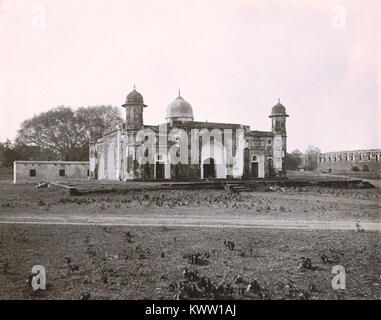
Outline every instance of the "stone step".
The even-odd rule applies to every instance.
[[[225,188],[230,191],[237,192],[250,191],[250,189],[246,187],[248,186],[246,186],[241,184],[226,184]]]

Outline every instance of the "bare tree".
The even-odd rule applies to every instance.
[[[312,146],[314,145],[309,145],[305,153],[306,159],[306,169],[309,170],[314,170],[317,168],[318,164],[318,160],[321,153],[321,150],[317,147]]]

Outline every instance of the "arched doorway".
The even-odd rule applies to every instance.
[[[201,175],[201,179],[205,179],[209,177],[213,177],[219,179],[226,179],[227,172],[226,167],[226,151],[224,146],[220,142],[213,142],[204,144],[201,149],[201,159],[200,163]]]
[[[252,158],[252,167],[251,169],[252,177],[257,178],[258,178],[259,174],[258,166],[258,162],[257,162],[258,160],[256,155],[255,154]]]
[[[163,179],[165,178],[165,174],[164,163],[158,162],[157,160],[156,165],[156,179]]]
[[[273,167],[273,159],[270,157],[267,158],[268,176],[271,177],[275,175],[275,173]]]
[[[252,176],[253,178],[257,178],[259,177],[258,168],[258,162],[252,162]]]
[[[216,178],[216,172],[215,163],[213,158],[209,158],[205,160],[203,164],[203,169],[204,177],[205,179],[210,178]]]
[[[154,175],[155,179],[170,179],[170,166],[167,160],[167,158],[166,154],[160,153],[155,156],[156,159],[154,169]]]

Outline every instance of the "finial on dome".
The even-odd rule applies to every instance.
[[[135,86],[135,82],[133,85],[133,89],[135,90],[136,89]]]
[[[278,96],[278,103],[280,103],[280,98]]]
[[[178,89],[178,96],[182,96],[180,94],[180,89]]]

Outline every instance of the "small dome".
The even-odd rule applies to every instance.
[[[187,121],[193,121],[194,117],[193,116],[193,110],[191,104],[184,100],[180,95],[173,101],[168,105],[166,112],[166,120],[169,121],[172,119],[174,120]]]
[[[135,90],[135,86],[133,90],[127,95],[126,100],[126,105],[135,104],[144,104],[143,96],[137,91]]]
[[[283,116],[287,116],[286,112],[286,108],[281,104],[279,98],[277,104],[273,106],[271,114],[271,116],[277,116],[281,115]]]

